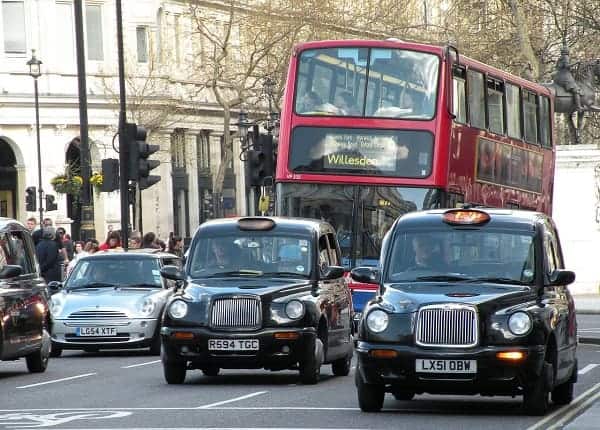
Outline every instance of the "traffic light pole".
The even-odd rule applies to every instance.
[[[126,132],[126,99],[125,74],[122,21],[122,13],[121,0],[116,0],[117,37],[118,49],[118,66],[119,76],[120,98],[119,131],[119,148],[120,182],[121,225],[121,240],[123,248],[127,251],[128,247],[129,209],[128,166]]]

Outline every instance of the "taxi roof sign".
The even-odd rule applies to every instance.
[[[483,224],[489,221],[490,217],[488,213],[482,211],[470,209],[453,209],[444,213],[443,218],[444,222],[449,224],[462,225],[478,225]]]
[[[252,217],[246,217],[238,220],[238,226],[240,230],[253,230],[257,231],[264,230],[270,230],[274,228],[276,224],[274,220],[268,218]]]

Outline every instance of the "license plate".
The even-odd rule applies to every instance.
[[[76,332],[77,336],[84,336],[105,337],[111,337],[117,335],[117,327],[77,327]]]
[[[208,349],[215,351],[251,351],[259,349],[259,339],[209,339],[208,344]]]
[[[416,359],[416,372],[423,373],[463,373],[470,374],[477,373],[477,360],[451,360],[429,359]]]

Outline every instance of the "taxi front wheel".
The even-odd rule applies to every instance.
[[[355,383],[357,388],[359,407],[364,412],[379,412],[383,406],[385,394],[384,387],[379,385],[365,383],[360,375],[360,371],[357,369],[355,376]]]
[[[186,368],[185,364],[181,363],[163,363],[163,367],[165,379],[168,384],[181,384],[184,382],[186,375]]]
[[[549,398],[551,382],[553,379],[553,367],[551,363],[545,362],[544,363],[541,374],[536,380],[532,382],[529,386],[525,387],[523,403],[526,413],[539,416],[547,413],[549,406]]]
[[[320,369],[324,358],[323,343],[319,338],[316,338],[314,344],[314,348],[308,352],[308,356],[303,359],[299,367],[300,379],[303,384],[317,384],[320,378]]]

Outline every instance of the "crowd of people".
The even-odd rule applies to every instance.
[[[32,236],[36,249],[36,253],[42,276],[47,282],[60,281],[71,271],[79,258],[99,252],[113,250],[123,249],[120,231],[109,229],[106,239],[101,244],[97,239],[93,238],[83,241],[73,241],[65,229],[61,227],[55,228],[52,219],[44,218],[39,228],[35,217],[31,217],[26,220],[26,225]],[[181,257],[183,256],[183,239],[171,232],[167,242],[161,240],[154,232],[148,232],[143,235],[135,231],[130,234],[128,245],[128,249],[159,249],[163,251],[172,253]]]

